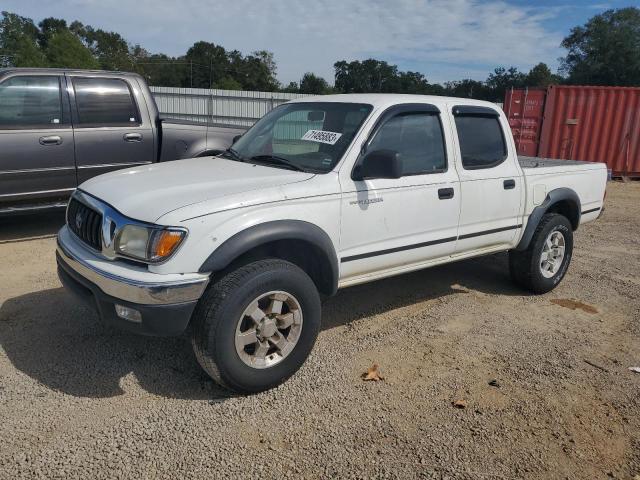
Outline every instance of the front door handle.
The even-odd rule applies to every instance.
[[[442,189],[438,189],[438,195],[439,199],[450,199],[454,197],[454,189],[452,188],[440,188]]]
[[[141,142],[143,138],[142,134],[138,133],[125,133],[123,137],[124,141],[129,142]]]
[[[59,136],[55,135],[53,136],[44,136],[39,138],[39,142],[40,144],[45,146],[54,145],[58,145],[62,144],[62,138]]]
[[[516,183],[514,179],[507,179],[509,180],[504,180],[503,185],[503,186],[505,190],[514,189],[516,185]]]

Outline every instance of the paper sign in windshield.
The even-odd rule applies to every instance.
[[[341,133],[332,132],[319,130],[308,130],[302,138],[302,140],[313,141],[333,145],[339,140],[342,135]]]

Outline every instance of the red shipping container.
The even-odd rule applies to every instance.
[[[504,106],[504,110],[507,115],[518,153],[522,155],[531,156],[537,156],[538,151],[543,118],[546,94],[546,89],[542,88],[533,88],[531,89],[512,89],[507,91]]]
[[[518,142],[518,135],[522,136],[522,126],[519,130],[512,128],[519,153],[529,155],[536,151],[535,156],[551,158],[606,162],[615,175],[640,176],[640,88],[630,87],[551,86],[546,90],[539,140],[536,150],[525,141]],[[510,105],[519,97],[513,93],[508,92],[505,101],[505,111],[509,117],[510,124],[517,123],[514,115],[509,116],[509,107],[514,112],[519,111]],[[522,117],[526,124],[534,124],[539,117],[534,107]],[[529,95],[535,90],[529,90]]]

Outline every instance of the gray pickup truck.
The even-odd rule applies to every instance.
[[[48,208],[65,206],[68,197],[78,185],[90,178],[116,169],[157,162],[217,154],[229,147],[236,136],[245,130],[186,121],[161,118],[150,90],[141,76],[132,73],[59,69],[35,69],[13,68],[0,70],[0,215],[36,211]]]

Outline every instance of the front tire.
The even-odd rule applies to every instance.
[[[319,293],[314,283],[304,271],[292,263],[277,259],[266,259],[247,264],[227,273],[210,286],[196,308],[193,319],[192,344],[197,360],[205,371],[219,384],[238,393],[255,393],[272,388],[282,383],[298,370],[311,352],[320,328],[321,310]]]
[[[560,214],[550,213],[543,216],[535,231],[528,248],[523,251],[513,250],[509,252],[509,266],[512,279],[522,287],[537,294],[547,293],[555,288],[565,276],[571,260],[573,248],[573,232],[571,224],[567,218]]]

